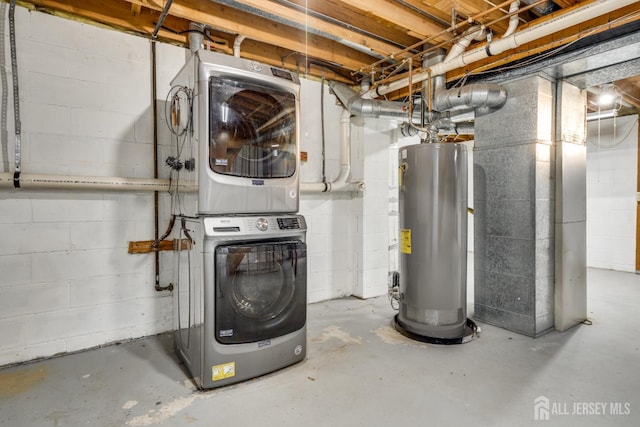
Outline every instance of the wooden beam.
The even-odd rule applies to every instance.
[[[123,1],[81,0],[31,0],[22,3],[26,7],[44,11],[62,17],[85,22],[101,24],[124,31],[140,35],[148,35],[152,33],[159,16],[158,12],[145,9],[141,9],[141,13],[135,17],[131,15],[131,5]],[[184,44],[186,39],[184,35],[169,31],[161,30],[159,34],[159,40],[178,42]],[[169,16],[166,23],[174,27],[176,31],[186,30],[189,24],[185,22],[178,22]]]
[[[173,251],[178,244],[178,240],[164,240],[160,241],[154,249],[154,240],[142,241],[130,241],[128,247],[128,254],[139,254],[155,252],[160,251]],[[188,240],[181,240],[181,250],[191,249],[192,245]]]
[[[236,0],[236,2],[244,5],[278,17],[282,19],[305,25],[309,28],[318,32],[327,34],[333,37],[340,43],[346,42],[352,44],[360,45],[371,50],[372,52],[381,54],[387,56],[397,51],[399,47],[384,42],[379,39],[370,37],[324,20],[278,3],[270,2],[262,0]]]
[[[394,1],[386,0],[340,0],[341,2],[346,3],[361,10],[365,13],[383,19],[401,27],[406,28],[407,33],[422,39],[441,33],[447,28],[437,24],[432,21],[411,11]],[[433,40],[436,42],[440,42],[449,40],[453,37],[448,33],[446,33]]]
[[[133,16],[139,16],[141,12],[141,7],[140,5],[136,5],[132,4],[131,7],[131,12]]]
[[[337,43],[276,22],[271,20],[242,12],[211,1],[183,0],[175,0],[170,10],[171,15],[190,21],[201,23],[234,34],[240,34],[249,38],[285,48],[295,52],[306,53],[313,57],[320,58],[353,71],[358,70],[362,65],[373,61],[373,57],[343,46]],[[162,10],[164,0],[126,0],[132,3],[139,4],[147,8],[157,11]]]

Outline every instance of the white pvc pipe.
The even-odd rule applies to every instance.
[[[448,53],[443,62],[447,62],[459,56],[466,50],[473,40],[482,41],[486,36],[486,32],[484,28],[475,27],[468,30],[467,33],[455,42]]]
[[[170,180],[160,179],[87,176],[55,175],[22,173],[20,177],[20,189],[61,189],[90,190],[137,191],[169,191],[170,187]],[[0,189],[5,188],[14,188],[12,173],[0,173]],[[197,191],[197,186],[192,184],[179,184],[180,191],[187,192],[193,192]]]
[[[430,70],[430,75],[439,75],[486,58],[491,55],[496,55],[575,25],[579,24],[632,4],[638,0],[596,0],[588,4],[536,25],[522,30],[506,37],[501,38],[487,45],[472,50],[449,61],[434,65]],[[408,86],[409,78],[404,78],[368,91],[364,97],[375,98],[394,91],[402,89]],[[421,82],[429,77],[429,73],[425,71],[412,76],[413,83]]]
[[[234,38],[233,51],[233,56],[236,57],[240,57],[240,52],[241,52],[240,48],[242,41],[247,37],[243,35],[237,35],[235,39]]]
[[[340,171],[337,177],[331,182],[326,182],[300,183],[300,192],[306,193],[329,192],[356,192],[363,191],[365,187],[364,182],[349,182],[351,170],[350,130],[350,121],[351,115],[348,109],[345,108],[341,116],[340,125]]]
[[[511,18],[510,16],[508,27],[502,37],[506,37],[514,33],[518,27],[519,21],[519,17],[517,13],[520,6],[520,0],[515,0],[510,6],[509,13],[512,13]]]

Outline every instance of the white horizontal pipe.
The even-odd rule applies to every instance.
[[[65,189],[88,190],[135,191],[169,191],[170,187],[170,181],[163,179],[129,178],[119,177],[83,176],[36,174],[22,173],[20,176],[20,188],[29,189]],[[9,173],[0,173],[0,189],[5,188],[14,188],[13,174]],[[184,192],[192,192],[197,191],[197,186],[189,184],[179,184],[180,190]]]
[[[638,0],[596,0],[590,3],[538,24],[497,40],[487,45],[477,48],[458,56],[450,61],[434,65],[430,69],[430,73],[425,71],[412,76],[413,83],[421,82],[431,76],[439,75],[489,57],[488,50],[492,55],[496,55],[575,25],[579,24],[632,4]],[[410,79],[404,78],[371,90],[365,94],[364,98],[374,98],[407,87]]]

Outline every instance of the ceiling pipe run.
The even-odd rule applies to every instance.
[[[340,120],[340,171],[337,177],[331,182],[319,182],[315,183],[305,182],[300,183],[300,193],[306,193],[339,192],[361,192],[365,190],[365,185],[363,181],[350,182],[351,167],[350,133],[351,113],[346,109],[344,109]]]
[[[413,84],[427,79],[431,75],[440,75],[491,56],[496,55],[572,26],[577,25],[635,3],[638,0],[596,0],[586,5],[579,7],[556,17],[547,20],[537,25],[532,26],[469,51],[450,61],[433,66],[430,73],[425,71],[412,76]],[[408,78],[403,78],[388,84],[379,86],[367,92],[366,96],[373,98],[408,87]]]
[[[124,191],[169,191],[171,187],[175,188],[175,184],[166,179],[156,179],[113,177],[83,176],[39,174],[23,173],[21,177],[21,188],[28,189],[49,189],[72,190],[101,190]],[[13,176],[9,173],[0,173],[0,188],[13,188]],[[179,184],[179,188],[181,192],[193,192],[197,191],[197,186],[190,184]]]

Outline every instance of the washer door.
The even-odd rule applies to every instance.
[[[215,286],[216,290],[215,313],[215,338],[222,344],[235,344],[262,341],[284,335],[302,328],[306,322],[306,244],[298,240],[282,242],[266,242],[222,245],[215,248]]]

